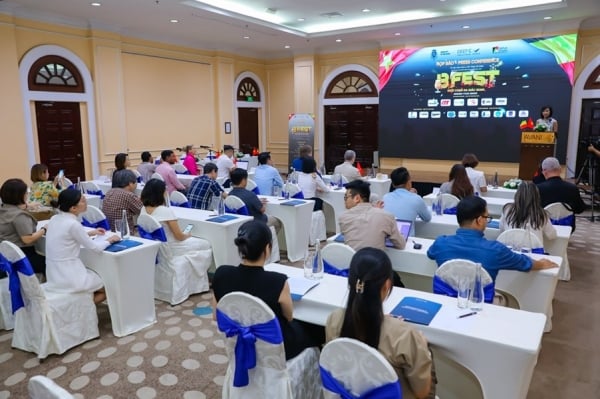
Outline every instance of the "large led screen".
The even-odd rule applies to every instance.
[[[382,51],[379,58],[380,83],[379,108],[379,147],[381,156],[409,158],[459,160],[465,152],[473,152],[483,161],[518,162],[520,150],[520,123],[531,118],[534,123],[540,116],[541,107],[549,104],[553,109],[553,115],[558,121],[558,133],[557,156],[564,161],[566,147],[575,52],[576,34],[549,37],[423,48],[410,48]]]

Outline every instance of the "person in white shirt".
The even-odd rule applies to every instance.
[[[334,170],[334,174],[339,174],[345,177],[348,182],[362,178],[357,168],[353,166],[356,158],[356,153],[352,150],[347,150],[344,155],[344,163],[336,166]]]
[[[235,167],[233,160],[234,147],[230,145],[224,145],[223,153],[219,157],[216,162],[217,167],[218,169],[218,173],[217,178],[222,178],[226,179],[226,180],[230,178],[230,173]]]
[[[315,196],[317,192],[326,192],[330,191],[328,186],[323,181],[316,172],[316,161],[312,158],[302,158],[302,172],[298,174],[298,186],[301,188],[304,198],[315,200],[313,211],[317,211],[322,210],[323,200]]]
[[[475,154],[471,153],[467,153],[463,156],[462,163],[465,168],[470,181],[472,185],[476,195],[487,192],[487,184],[485,176],[483,172],[475,170],[475,169],[479,163],[479,161]]]

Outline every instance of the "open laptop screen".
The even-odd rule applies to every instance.
[[[407,242],[412,225],[412,221],[406,220],[396,219],[397,226],[400,233],[405,239]]]
[[[248,170],[248,161],[246,161],[238,160],[236,163],[236,168],[245,169],[243,170]]]

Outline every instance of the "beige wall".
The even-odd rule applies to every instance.
[[[297,56],[289,59],[263,60],[209,51],[198,50],[129,38],[103,31],[72,28],[14,18],[0,14],[0,88],[0,114],[3,138],[11,137],[11,156],[0,158],[0,180],[17,176],[28,180],[30,163],[26,156],[27,148],[18,69],[19,62],[26,52],[41,44],[54,44],[65,48],[76,54],[88,67],[93,80],[96,120],[87,121],[83,112],[83,132],[87,175],[91,175],[91,148],[96,145],[100,171],[111,167],[115,153],[129,149],[134,165],[139,161],[139,151],[148,150],[153,152],[186,144],[213,144],[218,147],[231,142],[235,134],[225,136],[223,126],[226,121],[236,121],[234,80],[243,72],[251,72],[259,78],[264,86],[261,130],[268,151],[272,151],[275,164],[283,170],[287,167],[287,132],[288,114],[295,112],[312,112],[318,115],[320,95],[324,79],[336,68],[350,64],[362,65],[377,74],[379,49],[341,53]],[[600,54],[600,30],[580,31],[576,59],[576,74]],[[403,165],[414,171],[447,171],[453,161],[382,159],[382,168],[389,169]],[[502,175],[517,175],[517,164],[491,163],[482,162],[479,167],[487,173],[497,171]],[[316,125],[315,156],[319,156],[318,137],[322,134],[318,119]],[[89,142],[90,124],[96,124],[97,142]],[[440,38],[434,45],[446,43]]]

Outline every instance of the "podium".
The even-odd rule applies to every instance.
[[[534,174],[543,160],[547,157],[555,157],[556,133],[552,132],[542,132],[528,131],[521,133],[521,144],[519,170],[518,177],[523,180],[531,180]]]

